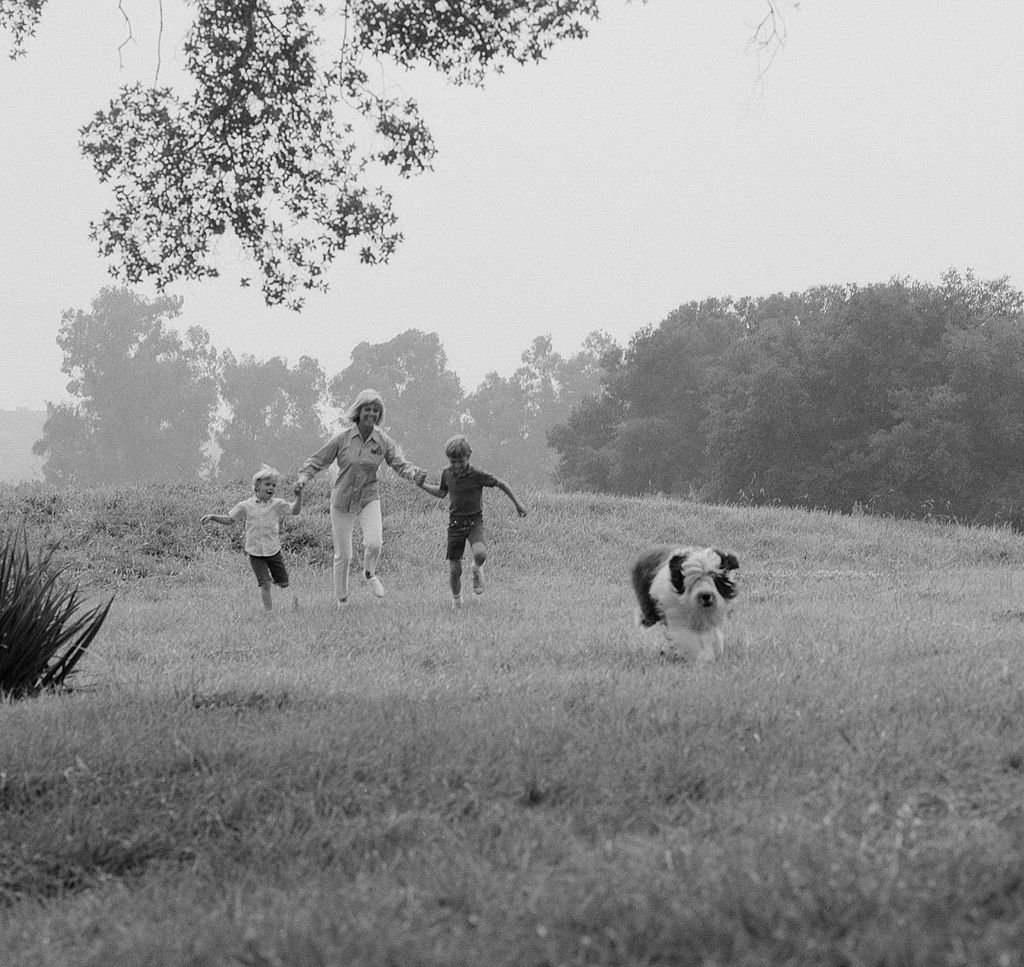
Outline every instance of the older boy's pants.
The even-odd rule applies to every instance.
[[[382,518],[380,500],[373,500],[358,512],[345,512],[331,506],[331,520],[334,549],[333,564],[334,592],[339,601],[347,596],[349,571],[353,556],[353,533],[357,520],[361,527],[364,547],[363,570],[375,574],[382,548]]]

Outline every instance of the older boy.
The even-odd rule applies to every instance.
[[[226,526],[242,520],[245,524],[245,549],[258,584],[264,609],[268,611],[272,610],[271,583],[282,589],[289,587],[289,576],[281,553],[280,522],[283,517],[300,514],[302,502],[301,491],[297,492],[294,502],[274,497],[280,478],[278,471],[264,464],[253,476],[254,497],[239,502],[226,515],[206,514],[200,519],[205,525],[209,520]]]
[[[446,556],[450,567],[449,580],[452,596],[452,610],[458,610],[462,605],[461,587],[462,571],[462,559],[465,547],[469,543],[473,560],[472,570],[473,590],[477,595],[484,592],[483,566],[487,558],[487,548],[483,523],[482,494],[484,487],[496,487],[509,496],[520,518],[528,513],[506,483],[491,474],[470,466],[471,447],[465,435],[457,434],[446,441],[445,452],[450,464],[442,471],[439,487],[429,486],[422,479],[417,483],[424,491],[438,498],[450,497],[450,516],[448,530]]]

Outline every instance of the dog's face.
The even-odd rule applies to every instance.
[[[718,622],[723,616],[727,603],[736,596],[736,586],[732,573],[739,566],[735,556],[711,548],[699,549],[686,548],[677,550],[667,561],[668,583],[691,617],[695,631],[701,626],[710,626]],[[664,613],[667,600],[662,608]]]
[[[713,633],[720,643],[721,635],[720,627],[737,592],[734,573],[740,565],[734,554],[712,548],[657,546],[649,549],[635,563],[632,576],[640,611],[638,623],[648,627],[660,623],[664,625],[667,637],[706,634]]]

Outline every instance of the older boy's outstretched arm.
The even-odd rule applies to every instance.
[[[417,485],[421,489],[432,496],[440,499],[446,497],[448,492],[447,490],[443,490],[438,486],[428,485],[425,480],[426,475],[424,471],[424,476],[416,481]]]
[[[495,478],[495,486],[506,494],[512,502],[516,510],[519,517],[523,517],[527,516],[527,511],[515,495],[509,486],[502,480]]]

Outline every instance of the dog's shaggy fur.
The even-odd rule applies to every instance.
[[[718,549],[667,545],[655,545],[644,551],[632,567],[632,585],[638,601],[637,623],[645,627],[663,625],[665,641],[662,653],[670,657],[691,660],[711,661],[722,656],[724,645],[723,625],[737,591],[734,573],[740,566],[735,555]]]

